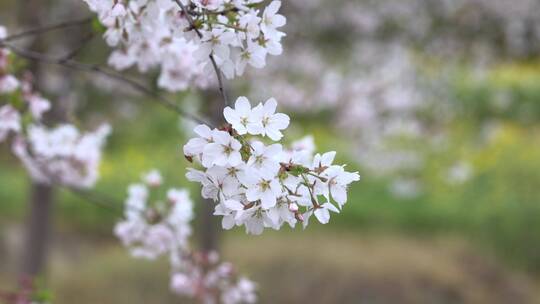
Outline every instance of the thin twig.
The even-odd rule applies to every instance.
[[[102,194],[95,191],[92,191],[70,187],[59,185],[73,194],[81,198],[85,201],[90,202],[105,209],[112,211],[121,215],[123,214],[123,210],[122,203],[118,203],[118,201],[114,199]]]
[[[96,35],[92,32],[91,32],[87,35],[86,35],[76,47],[63,56],[62,61],[62,62],[66,62],[67,61],[75,58],[84,48],[95,36]]]
[[[230,106],[227,95],[224,88],[224,84],[223,77],[222,73],[217,64],[213,55],[214,54],[210,54],[209,57],[216,74],[218,82],[219,90],[223,98],[225,106]],[[189,10],[184,6],[180,0],[174,0],[179,6],[186,17],[189,23],[191,28],[195,31],[198,37],[202,39],[203,35],[202,34],[197,27],[191,15]]]
[[[93,19],[92,17],[86,17],[86,18],[75,20],[67,21],[56,24],[31,29],[26,31],[11,35],[1,40],[3,41],[11,41],[34,35],[66,28],[80,26],[91,23]]]
[[[203,119],[185,111],[176,104],[164,96],[142,84],[135,80],[126,77],[121,74],[99,66],[82,63],[69,59],[51,57],[34,51],[22,49],[0,40],[0,47],[6,47],[21,57],[49,64],[58,65],[68,68],[78,70],[97,73],[122,82],[130,86],[140,92],[155,98],[163,106],[175,112],[185,118],[201,124],[213,125]]]

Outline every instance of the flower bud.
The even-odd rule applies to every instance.
[[[290,204],[289,205],[289,211],[294,212],[292,213],[296,213],[299,209],[298,205],[296,203],[292,203]]]

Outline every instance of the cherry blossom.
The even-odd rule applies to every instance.
[[[278,197],[282,196],[282,188],[278,181],[277,176],[279,167],[275,166],[272,171],[260,170],[250,170],[243,175],[242,179],[242,184],[247,189],[245,193],[247,200],[251,202],[256,201],[260,201],[263,209],[270,209],[276,205]]]
[[[52,129],[41,126],[30,126],[28,130],[28,137],[20,136],[15,138],[12,148],[15,155],[20,159],[35,181],[47,184],[59,184],[79,188],[89,188],[93,186],[99,177],[98,171],[101,158],[101,150],[110,131],[110,126],[104,125],[93,132],[82,133],[72,125],[64,124]]]
[[[261,30],[266,36],[269,40],[278,40],[285,34],[276,29],[282,27],[286,24],[286,19],[284,16],[277,13],[282,3],[278,1],[273,1],[265,10],[262,17]]]
[[[241,135],[248,133],[254,135],[260,134],[260,131],[262,127],[262,123],[258,116],[257,110],[251,108],[249,101],[246,97],[239,97],[235,103],[235,108],[227,107],[224,110],[224,116],[227,122],[231,124],[234,129]]]
[[[273,98],[252,108],[247,98],[239,97],[235,104],[235,108],[227,107],[223,112],[228,124],[219,129],[212,129],[204,125],[197,126],[194,131],[199,137],[190,139],[184,147],[184,154],[188,160],[200,162],[204,166],[204,171],[189,168],[186,177],[191,181],[202,184],[201,196],[216,201],[214,216],[222,216],[222,228],[231,229],[235,226],[245,226],[247,234],[261,234],[265,228],[278,229],[285,223],[293,227],[299,222],[306,223],[313,213],[322,224],[329,223],[330,212],[340,212],[334,204],[341,208],[347,202],[347,187],[360,178],[357,172],[346,172],[343,166],[333,164],[336,152],[313,155],[314,150],[313,137],[307,137],[298,142],[293,143],[291,149],[286,149],[279,143],[266,145],[261,139],[267,136],[272,140],[280,140],[283,136],[282,131],[289,126],[289,117],[281,113],[276,113],[277,103]]]
[[[186,190],[173,188],[168,190],[165,198],[156,198],[163,188],[163,181],[159,170],[153,169],[143,175],[140,183],[131,184],[128,188],[128,195],[125,202],[124,219],[117,223],[114,230],[115,234],[128,249],[133,257],[152,260],[168,255],[171,269],[170,288],[176,294],[200,300],[205,303],[228,303],[232,304],[253,303],[257,300],[255,284],[246,278],[238,275],[231,263],[221,262],[216,252],[198,252],[191,249],[189,241],[192,231],[190,223],[193,218],[193,204]]]
[[[333,204],[329,203],[325,203],[314,210],[314,214],[317,219],[318,219],[320,223],[325,224],[329,223],[330,217],[330,211],[334,212],[339,213],[339,211]]]
[[[42,122],[42,117],[51,107],[50,102],[33,89],[32,75],[27,72],[19,79],[9,73],[0,77],[0,94],[18,97],[11,99],[7,98],[0,101],[8,103],[0,106],[0,142],[10,139],[9,143],[13,152],[20,160],[35,182],[46,184],[57,184],[77,188],[91,188],[96,182],[99,176],[99,171],[102,149],[111,129],[106,123],[93,132],[83,132],[73,125],[68,123],[59,124],[52,127],[45,126]],[[7,69],[10,62],[9,58],[4,58],[0,72]],[[6,31],[2,27],[0,31]]]
[[[282,53],[281,40],[286,35],[278,30],[286,24],[286,18],[278,13],[281,1],[272,1],[264,10],[258,9],[265,4],[259,0],[211,1],[181,0],[186,9],[186,13],[172,0],[152,0],[138,1],[132,0],[108,1],[84,0],[92,11],[96,12],[100,21],[105,27],[104,40],[114,49],[109,59],[109,64],[116,69],[123,70],[135,65],[144,73],[155,68],[161,68],[158,86],[170,91],[181,91],[193,86],[205,87],[213,77],[212,65],[209,56],[213,56],[217,65],[227,78],[233,78],[242,75],[247,65],[259,68],[265,67],[267,54],[278,55]],[[196,26],[190,26],[190,17]]]
[[[130,250],[132,256],[150,259],[155,259],[161,255],[169,253],[178,246],[183,246],[187,244],[187,240],[191,234],[191,228],[189,223],[193,217],[192,204],[186,191],[181,189],[169,189],[166,201],[148,202],[151,192],[157,191],[162,182],[161,175],[158,170],[152,170],[143,176],[143,183],[130,185],[128,189],[128,196],[125,203],[125,220],[118,223],[115,228],[115,233]]]
[[[215,130],[212,135],[214,141],[206,145],[203,150],[202,164],[207,168],[214,165],[221,166],[228,166],[226,165],[234,166],[239,165],[242,160],[240,150],[242,146],[240,142],[225,131]]]
[[[149,185],[149,186],[156,187],[160,186],[162,183],[162,179],[163,179],[159,171],[155,169],[152,170],[145,174],[144,179],[145,183]]]
[[[0,142],[4,141],[10,132],[18,133],[21,129],[21,118],[19,112],[14,108],[10,105],[5,105],[0,108]]]
[[[280,131],[286,129],[289,125],[290,120],[288,116],[282,113],[275,113],[277,106],[277,101],[273,98],[271,98],[263,105],[260,113],[261,117],[262,129],[260,134],[263,136],[267,136],[273,140],[277,141],[281,139],[283,135]]]
[[[2,75],[4,76],[0,76],[0,93],[11,93],[18,89],[19,87],[19,81],[12,75]]]

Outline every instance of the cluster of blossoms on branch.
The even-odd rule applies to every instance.
[[[27,72],[20,79],[15,76],[11,70],[13,59],[8,49],[0,48],[0,143],[11,139],[11,146],[14,153],[21,161],[34,181],[47,184],[58,184],[80,188],[88,188],[94,185],[98,177],[98,169],[101,158],[101,150],[110,131],[109,125],[103,125],[94,132],[83,133],[71,124],[61,124],[53,128],[47,127],[43,122],[43,115],[52,108],[50,102],[33,89],[33,76]],[[8,35],[6,29],[0,25],[0,40]]]
[[[150,259],[152,260],[164,255],[169,255],[171,267],[171,289],[177,294],[197,299],[202,303],[222,303],[226,304],[245,303],[252,303],[256,302],[255,286],[253,282],[237,275],[233,266],[229,263],[219,261],[219,257],[216,252],[205,253],[193,251],[189,245],[189,238],[192,232],[190,222],[193,217],[193,204],[187,191],[182,189],[168,189],[164,199],[160,195],[164,191],[162,176],[157,170],[153,170],[143,176],[142,182],[128,186],[128,197],[125,202],[124,220],[118,223],[115,228],[115,233],[129,250],[134,257]]]
[[[186,175],[188,179],[202,184],[202,196],[217,202],[214,215],[223,216],[222,223],[223,229],[230,229],[235,226],[245,226],[247,233],[261,234],[265,228],[280,229],[285,222],[293,228],[299,221],[306,227],[312,214],[323,224],[329,223],[330,211],[338,213],[347,200],[347,188],[349,184],[360,179],[358,173],[346,172],[343,165],[333,165],[335,152],[313,155],[313,144],[295,144],[292,149],[286,149],[280,144],[273,143],[268,145],[255,136],[266,137],[275,142],[282,139],[283,135],[281,131],[289,126],[289,116],[276,112],[277,102],[273,98],[252,108],[248,99],[242,96],[236,100],[235,109],[228,107],[224,109],[224,116],[229,124],[220,129],[211,129],[205,125],[199,125],[194,130],[199,137],[191,139],[184,147],[184,154],[190,160],[196,160],[202,164],[204,171],[190,169]]]
[[[263,0],[214,0],[210,1],[192,0],[125,0],[84,0],[89,6],[91,10],[97,13],[100,21],[106,29],[104,37],[109,46],[115,48],[109,59],[109,64],[120,71],[136,65],[141,73],[160,66],[161,72],[157,83],[160,87],[170,91],[183,91],[193,84],[197,86],[206,86],[213,72],[210,55],[226,77],[231,78],[242,75],[247,65],[259,68],[265,67],[267,54],[279,56],[282,52],[281,39],[286,35],[277,29],[285,25],[287,18],[277,13],[282,3],[275,0],[262,10],[258,9]],[[183,5],[187,11],[182,10],[179,4]]]

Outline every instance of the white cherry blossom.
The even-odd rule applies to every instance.
[[[21,129],[21,118],[19,112],[14,108],[10,105],[5,105],[0,108],[0,143],[7,137],[10,132],[18,133]]]
[[[242,184],[247,188],[246,192],[246,196],[249,201],[255,201],[260,200],[263,209],[268,209],[274,207],[277,202],[277,198],[282,195],[281,185],[279,183],[276,176],[277,172],[276,170],[269,171],[252,169],[246,172],[241,178]]]
[[[17,78],[16,78],[12,75],[7,74],[7,75],[0,76],[0,94],[6,94],[11,93],[18,89],[20,84]]]
[[[316,208],[314,212],[315,217],[318,219],[321,224],[326,224],[329,222],[330,218],[330,211],[334,212],[339,213],[339,211],[335,206],[330,203],[326,203]]]
[[[212,135],[214,142],[208,144],[204,147],[202,161],[203,165],[208,168],[214,165],[221,166],[236,166],[240,164],[242,160],[240,150],[242,146],[240,142],[224,131],[215,130]]]
[[[231,229],[236,226],[244,226],[248,234],[262,234],[265,228],[278,229],[286,224],[294,228],[299,221],[306,227],[310,216],[314,214],[321,223],[326,224],[330,219],[330,212],[340,212],[332,203],[336,203],[341,208],[346,201],[346,192],[350,183],[359,180],[358,173],[346,172],[343,166],[333,165],[336,152],[330,152],[313,155],[315,149],[312,137],[306,137],[299,141],[293,143],[291,149],[287,149],[278,143],[267,145],[259,137],[266,136],[278,141],[284,135],[280,132],[290,124],[288,116],[276,112],[277,102],[271,99],[252,108],[247,98],[238,98],[234,109],[229,107],[224,109],[224,115],[228,123],[222,130],[212,129],[203,125],[197,126],[195,130],[199,137],[190,139],[184,147],[184,153],[189,160],[200,162],[204,168],[204,172],[189,168],[186,177],[191,181],[200,183],[202,197],[213,199],[216,203],[214,215],[222,217],[222,228]],[[319,203],[324,197],[325,203]]]
[[[133,257],[138,258],[152,260],[168,255],[171,270],[170,285],[171,291],[182,296],[203,299],[205,303],[229,303],[233,304],[252,303],[256,300],[255,284],[247,279],[236,274],[232,265],[226,262],[220,262],[219,255],[214,252],[197,252],[192,249],[189,241],[192,231],[190,223],[193,218],[193,204],[186,190],[171,188],[166,193],[166,200],[155,198],[157,193],[161,193],[162,186],[156,184],[152,179],[148,179],[148,174],[144,174],[141,183],[133,184],[128,187],[128,196],[125,202],[124,219],[116,224],[114,232]],[[151,175],[162,176],[156,169],[149,171]]]
[[[261,0],[236,0],[232,1],[216,0],[181,0],[182,4],[187,7],[197,27],[196,31],[174,0],[145,0],[107,1],[84,0],[92,11],[96,12],[100,21],[106,28],[103,39],[114,49],[107,63],[114,68],[122,71],[136,64],[140,72],[145,73],[155,69],[161,69],[158,86],[169,91],[181,91],[193,86],[204,87],[214,79],[214,72],[209,56],[213,56],[218,67],[225,76],[230,79],[243,74],[247,65],[259,68],[265,67],[267,54],[278,55],[282,53],[281,39],[286,35],[278,30],[286,24],[285,16],[277,14],[282,2],[275,1],[265,8]]]
[[[283,149],[280,144],[274,144],[269,146],[265,146],[262,142],[258,141],[251,143],[252,152],[247,162],[248,167],[256,168],[258,171],[265,172],[274,172],[275,168],[279,168],[279,157],[281,154]]]
[[[262,127],[261,136],[267,136],[273,140],[276,141],[280,140],[284,135],[280,132],[288,127],[290,122],[290,118],[286,114],[280,113],[275,113],[277,106],[277,101],[273,98],[271,98],[265,102],[260,113],[261,117]]]
[[[259,115],[252,110],[250,102],[247,98],[242,96],[237,99],[235,103],[235,108],[227,107],[224,110],[224,116],[227,122],[231,124],[234,129],[239,133],[237,134],[243,135],[247,133],[257,135],[255,134],[260,134],[262,127],[262,122]]]
[[[286,25],[286,19],[284,16],[277,13],[281,5],[281,1],[272,1],[265,9],[262,17],[261,30],[267,38],[274,40],[280,40],[283,34],[276,29]]]

